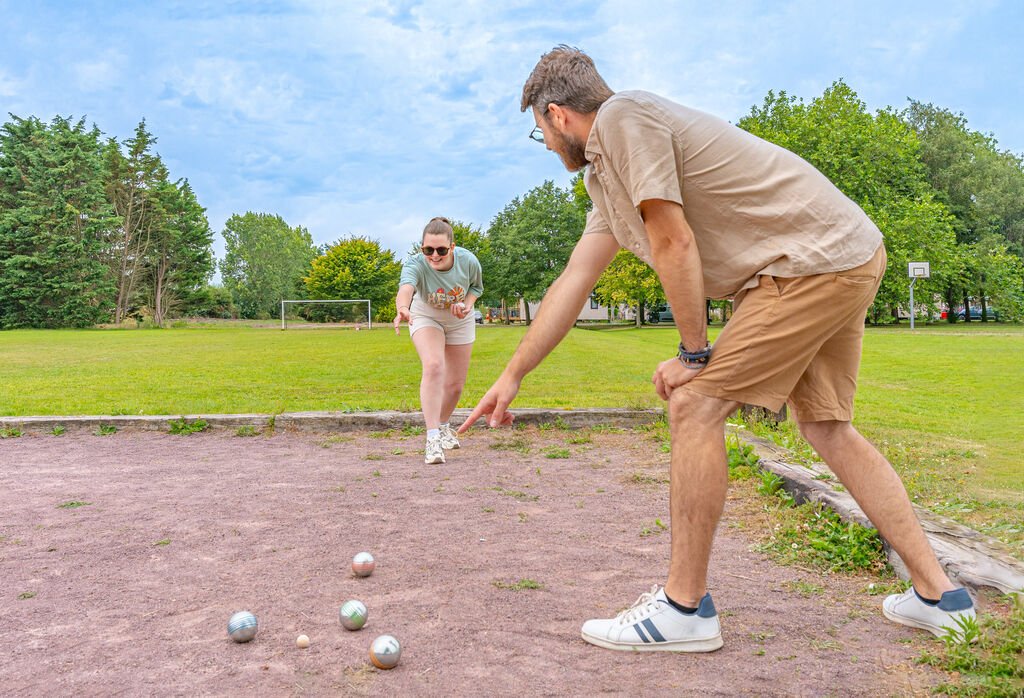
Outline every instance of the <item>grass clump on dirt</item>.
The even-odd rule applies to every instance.
[[[1008,696],[1024,696],[1024,608],[1007,596],[1005,602],[998,605],[1009,605],[1006,613],[983,613],[978,620],[958,621],[958,627],[952,629],[951,637],[943,638],[944,647],[936,650],[924,649],[917,661],[950,672],[953,677],[934,689],[935,693],[958,696],[982,696],[988,698]]]
[[[544,585],[531,579],[524,578],[510,584],[509,584],[497,579],[491,583],[497,588],[515,591],[530,590],[536,590],[543,589]]]
[[[862,570],[891,573],[880,536],[875,529],[865,527],[853,522],[845,522],[830,508],[817,503],[796,504],[792,496],[783,489],[784,480],[771,472],[757,467],[757,457],[750,445],[741,443],[734,435],[726,441],[730,480],[751,480],[756,493],[766,498],[764,505],[766,510],[773,509],[779,521],[766,540],[756,545],[754,549],[784,564],[804,565],[825,571],[857,571]]]
[[[5,427],[0,429],[0,439],[17,438],[23,436],[23,432],[16,428],[9,428]]]
[[[508,437],[497,437],[489,444],[489,448],[496,450],[515,451],[524,454],[528,453],[530,449],[530,440],[522,434]]]
[[[209,424],[203,419],[199,419],[189,422],[184,416],[179,420],[169,420],[170,429],[169,430],[171,434],[180,435],[185,435],[202,432],[209,428]]]

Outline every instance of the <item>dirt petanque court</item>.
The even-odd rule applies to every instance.
[[[422,464],[423,437],[402,430],[332,434],[286,431],[244,438],[227,429],[185,436],[143,431],[97,436],[82,430],[55,436],[39,432],[0,441],[0,684],[5,695],[673,695],[903,695],[923,693],[940,678],[912,661],[931,637],[884,620],[880,597],[864,592],[870,577],[830,576],[775,564],[750,549],[754,537],[737,494],[732,494],[713,549],[710,589],[721,617],[725,647],[711,654],[613,652],[586,644],[579,629],[586,618],[612,616],[664,578],[669,554],[667,456],[644,432],[598,429],[568,430],[531,428],[499,431],[473,430],[443,466]],[[371,667],[367,652],[372,639],[386,632],[402,642],[401,662],[390,672]],[[229,616],[244,608],[259,617],[259,635],[248,644],[234,644],[225,632]],[[349,632],[339,624],[338,609],[348,598],[364,601],[370,616],[363,630]],[[350,558],[359,551],[371,551],[378,563],[371,577],[355,577]],[[299,634],[310,636],[309,649],[295,647]]]

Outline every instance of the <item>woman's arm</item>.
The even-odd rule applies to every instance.
[[[402,321],[411,322],[411,316],[409,308],[412,300],[415,288],[412,284],[401,284],[395,299],[396,313],[394,324],[396,334],[399,334],[399,326]]]

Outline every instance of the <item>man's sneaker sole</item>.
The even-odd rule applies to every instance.
[[[723,641],[720,633],[714,636],[706,638],[698,638],[687,640],[656,642],[634,644],[628,643],[617,643],[584,632],[580,634],[584,640],[592,644],[609,649],[621,651],[657,651],[690,652],[694,653],[715,651],[723,646]]]
[[[927,631],[940,638],[948,635],[948,631],[944,628],[910,617],[891,612],[883,606],[882,610],[884,616],[890,620],[905,626],[911,627]]]

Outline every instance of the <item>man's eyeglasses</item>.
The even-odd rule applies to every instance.
[[[542,129],[536,125],[529,135],[530,138],[535,141],[544,144],[544,137]]]
[[[425,256],[433,256],[435,252],[442,257],[446,256],[449,252],[450,248],[448,247],[439,247],[423,246],[421,249]]]

